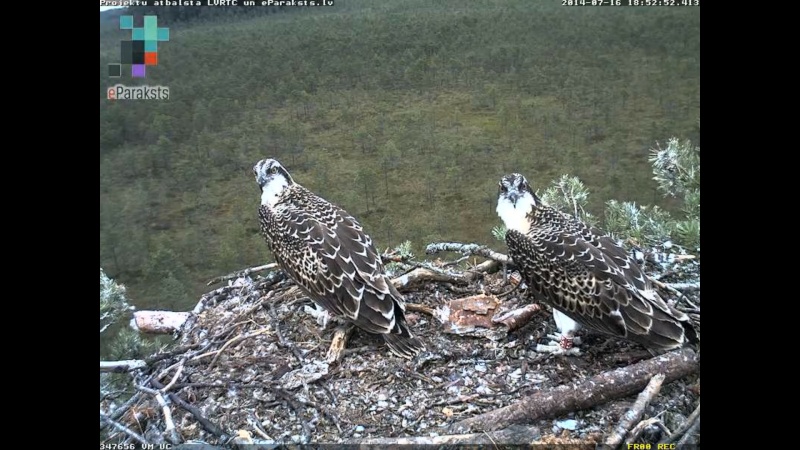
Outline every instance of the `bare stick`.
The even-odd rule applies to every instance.
[[[227,298],[228,292],[235,289],[241,289],[241,286],[223,286],[211,292],[204,294],[198,302],[187,319],[183,324],[178,333],[182,334],[181,344],[188,344],[191,337],[190,331],[192,330],[200,315],[212,301],[219,299],[223,297]]]
[[[431,268],[418,267],[410,272],[391,280],[393,284],[398,290],[406,288],[416,283],[423,281],[430,281],[454,283],[467,283],[468,281],[464,275],[460,274],[449,274],[443,271],[437,271]]]
[[[672,443],[678,440],[686,434],[694,426],[694,422],[698,420],[700,415],[700,404],[698,400],[698,404],[696,408],[682,425],[673,433],[668,437],[662,440],[658,443]]]
[[[142,360],[123,360],[121,361],[100,361],[100,372],[109,372],[122,373],[145,368],[147,367],[147,363]]]
[[[413,446],[467,444],[471,447],[475,445],[492,446],[498,447],[507,445],[524,444],[526,448],[532,448],[528,445],[536,444],[535,440],[542,436],[539,428],[531,426],[513,426],[503,430],[488,433],[484,432],[472,434],[458,434],[430,437],[425,436],[415,437],[381,438],[353,439],[345,440],[342,444],[349,445],[399,446],[409,445]]]
[[[167,394],[170,400],[179,407],[190,413],[201,425],[204,429],[223,440],[227,439],[227,434],[202,414],[200,410],[183,400],[176,394]],[[166,387],[156,380],[152,380],[151,384],[158,389],[162,389]]]
[[[413,312],[419,312],[427,314],[435,317],[435,309],[421,304],[413,303],[405,303],[406,311]]]
[[[169,351],[152,355],[144,359],[144,360],[148,365],[152,365],[156,362],[173,357],[174,356],[185,355],[189,351],[204,345],[203,343],[196,343],[189,345],[176,347]]]
[[[700,426],[700,419],[699,414],[694,420],[692,424],[689,428],[678,441],[676,444],[678,448],[680,448],[687,444],[694,443],[692,436]]]
[[[354,325],[351,323],[347,323],[337,327],[334,332],[331,344],[326,357],[326,362],[331,364],[342,359],[344,349],[345,349],[348,341],[354,330]]]
[[[309,442],[311,438],[311,431],[309,426],[307,422],[303,419],[302,408],[300,404],[293,398],[293,396],[286,391],[282,389],[274,389],[274,392],[284,399],[288,406],[294,411],[298,421],[300,421],[303,429],[303,433],[305,436],[305,442]]]
[[[163,395],[160,391],[154,390],[143,386],[137,385],[136,388],[137,389],[152,395],[155,397],[159,405],[162,409],[162,413],[164,417],[165,427],[164,433],[166,434],[168,440],[174,445],[180,444],[180,438],[173,420],[170,408]]]
[[[488,248],[488,247],[476,244],[470,244],[446,242],[444,243],[435,243],[429,244],[426,248],[426,254],[433,254],[441,252],[456,252],[466,254],[479,256],[493,260],[498,262],[508,264],[513,262],[510,257],[504,254],[496,252]]]
[[[183,370],[186,359],[182,359],[179,363],[178,367],[175,374],[171,380],[164,388],[160,389],[161,392],[165,393],[171,389],[175,385]]]
[[[226,348],[230,346],[238,343],[242,341],[259,335],[269,331],[269,328],[264,328],[257,331],[243,335],[238,336],[227,341],[220,349],[215,352],[216,353],[214,357],[209,365],[210,370],[215,364],[219,356]]]
[[[538,312],[542,309],[540,304],[533,303],[520,308],[497,315],[492,318],[492,322],[497,323],[501,323],[507,326],[510,332],[511,331],[517,330],[529,322],[534,316]]]
[[[469,395],[463,395],[457,398],[453,399],[440,401],[433,404],[432,406],[445,406],[458,404],[463,403],[470,402],[479,398],[480,398],[480,394],[473,394]]]
[[[673,289],[684,291],[700,291],[700,281],[695,283],[666,283],[665,285]]]
[[[116,420],[120,417],[133,405],[138,402],[142,395],[140,392],[136,392],[133,396],[109,414],[108,413],[108,417],[112,420]],[[107,422],[100,426],[101,432],[106,426]]]
[[[147,446],[149,443],[145,438],[121,424],[112,419],[106,415],[101,413],[100,416],[100,420],[110,425],[114,428],[124,433],[137,441],[143,445]]]
[[[670,435],[671,433],[667,427],[656,417],[646,419],[639,422],[631,431],[625,441],[626,444],[634,444],[639,442],[638,440],[645,428],[654,425],[658,426],[666,435]]]
[[[595,375],[575,384],[562,385],[554,388],[546,389],[525,397],[511,405],[463,420],[448,427],[448,433],[462,433],[475,429],[496,430],[515,423],[528,423],[535,420],[554,417],[581,409],[586,409],[619,398],[627,396],[642,390],[653,376],[663,372],[667,383],[699,371],[700,364],[698,356],[691,348],[684,348],[621,368]]]
[[[500,269],[501,265],[500,263],[494,260],[487,260],[469,269],[472,271],[478,272],[493,273]]]
[[[635,424],[640,420],[644,410],[650,402],[658,393],[665,378],[663,374],[656,374],[650,381],[644,390],[640,393],[631,409],[624,414],[612,435],[606,441],[605,445],[612,449],[616,449],[622,443],[624,438]]]
[[[274,329],[279,340],[279,345],[284,348],[289,348],[300,363],[302,364],[304,363],[304,359],[302,355],[299,351],[293,344],[288,342],[284,337],[281,330],[279,321],[278,321],[276,313],[274,309],[274,305],[270,303],[269,308],[269,313],[271,321],[271,325],[273,329]]]
[[[253,273],[274,269],[278,267],[277,263],[273,263],[249,268],[228,274],[229,275],[218,276],[207,282],[207,287],[217,283],[229,280],[234,280],[240,278],[245,277]]]

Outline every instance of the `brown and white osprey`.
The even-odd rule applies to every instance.
[[[319,197],[296,182],[282,165],[274,159],[263,159],[254,166],[255,179],[261,190],[261,203],[259,214],[261,231],[278,264],[301,288],[311,300],[334,316],[348,320],[364,331],[382,335],[391,351],[402,357],[411,358],[423,349],[422,342],[413,337],[405,320],[404,300],[384,272],[384,267],[369,235],[365,233],[359,222],[344,210]]]
[[[573,346],[573,335],[580,325],[641,344],[652,352],[657,353],[680,347],[688,341],[695,342],[699,339],[687,315],[668,305],[653,288],[652,282],[625,250],[606,234],[569,215],[543,204],[523,175],[515,173],[503,177],[500,182],[497,212],[507,227],[506,241],[510,255],[522,274],[534,299],[552,306],[560,335],[552,336],[560,343],[549,346],[539,346],[538,350],[559,354],[579,353]]]

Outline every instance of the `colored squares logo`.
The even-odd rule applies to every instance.
[[[131,30],[131,40],[122,40],[120,47],[120,64],[108,64],[108,72],[110,77],[120,77],[122,72],[122,65],[129,65],[131,69],[131,76],[135,78],[145,78],[147,66],[156,66],[158,62],[158,42],[169,41],[169,27],[158,27],[157,16],[149,15],[143,17],[143,27],[134,27],[134,16],[122,15],[120,19],[120,30]]]

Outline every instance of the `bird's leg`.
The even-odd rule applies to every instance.
[[[580,345],[580,338],[574,336],[575,332],[581,327],[575,322],[567,316],[554,308],[553,314],[559,333],[548,335],[549,339],[554,339],[547,345],[538,344],[536,350],[537,352],[550,353],[557,355],[580,355],[580,349],[574,345]]]

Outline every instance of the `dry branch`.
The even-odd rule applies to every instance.
[[[463,433],[475,429],[494,430],[506,427],[513,424],[554,417],[581,409],[589,408],[612,400],[630,395],[643,389],[654,375],[662,372],[665,376],[665,381],[670,382],[698,371],[700,365],[698,356],[692,349],[684,348],[637,363],[630,366],[598,374],[579,383],[570,385],[564,385],[544,390],[523,398],[511,405],[460,421],[447,427],[449,433]]]
[[[136,392],[131,398],[108,414],[107,413],[107,417],[114,421],[120,418],[130,407],[138,402],[142,395],[140,392]],[[101,431],[111,422],[106,422],[99,427]]]
[[[262,271],[274,269],[278,267],[277,263],[273,263],[249,268],[226,275],[216,277],[211,280],[207,282],[207,287],[224,281],[233,280],[240,278],[246,277],[251,274]]]
[[[199,316],[208,306],[213,301],[225,298],[228,292],[235,289],[241,289],[241,286],[223,286],[211,292],[204,294],[191,312],[187,319],[179,330],[182,335],[181,344],[184,345],[188,343],[191,337],[191,333],[187,332],[193,329],[195,324],[197,321]]]
[[[393,284],[398,290],[408,288],[416,283],[424,281],[430,281],[454,283],[467,283],[468,279],[464,275],[458,274],[451,274],[441,271],[436,271],[430,268],[418,267],[410,272],[391,280]]]
[[[700,291],[700,281],[695,283],[666,283],[665,285],[670,288],[681,291]]]
[[[435,312],[434,308],[420,304],[414,303],[406,303],[405,305],[406,311],[411,312],[420,312],[428,315],[435,316],[436,312]]]
[[[227,439],[227,434],[202,414],[199,409],[193,406],[182,399],[176,394],[172,393],[167,395],[170,400],[179,407],[190,413],[201,425],[204,429],[223,440]],[[151,384],[158,389],[164,389],[165,386],[156,380],[151,380]]]
[[[662,440],[660,443],[673,443],[684,437],[687,434],[691,434],[690,432],[695,425],[696,422],[699,421],[700,413],[700,403],[698,400],[698,404],[696,408],[683,424],[672,434],[668,437]]]
[[[109,372],[122,373],[134,370],[142,369],[147,367],[147,363],[143,360],[124,360],[120,361],[100,361],[100,372]]]
[[[141,332],[153,334],[171,334],[180,329],[183,324],[189,318],[190,312],[154,311],[143,310],[134,312],[134,318],[137,329]]]
[[[658,393],[665,378],[663,374],[656,374],[650,381],[645,389],[640,393],[631,409],[624,414],[612,435],[606,441],[605,445],[613,449],[617,448],[631,429],[641,417],[645,409],[650,402]]]
[[[144,386],[136,386],[136,389],[154,396],[157,402],[162,409],[162,413],[164,417],[165,428],[164,433],[169,441],[174,445],[180,444],[180,437],[173,420],[170,408],[165,399],[162,392],[148,388]]]
[[[632,430],[631,430],[627,437],[625,441],[626,444],[631,444],[640,443],[639,438],[646,428],[650,427],[651,425],[655,425],[659,427],[666,435],[670,435],[671,433],[667,427],[657,417],[654,417],[640,421]]]
[[[505,429],[488,433],[458,434],[430,437],[423,436],[414,437],[351,439],[342,443],[346,445],[404,446],[409,445],[417,446],[424,445],[459,445],[469,444],[470,446],[477,445],[495,446],[512,445],[525,445],[532,444],[537,439],[541,437],[541,433],[538,427],[514,425]]]
[[[509,331],[517,330],[529,322],[535,314],[541,310],[541,306],[538,304],[528,304],[521,308],[505,312],[501,314],[497,314],[492,318],[492,322],[497,323],[501,323],[506,326],[507,326]]]
[[[426,254],[433,254],[441,252],[456,252],[464,254],[480,256],[486,258],[496,261],[502,264],[508,264],[513,262],[510,257],[504,254],[496,252],[488,248],[488,247],[476,244],[470,244],[447,242],[442,243],[435,243],[429,244],[426,248]]]
[[[140,443],[145,446],[149,444],[145,438],[121,424],[112,419],[106,415],[100,413],[100,420],[110,425],[114,428],[124,433]]]
[[[329,365],[342,359],[342,357],[348,341],[355,328],[352,323],[347,323],[337,327],[334,332],[333,338],[326,357],[326,361]]]

